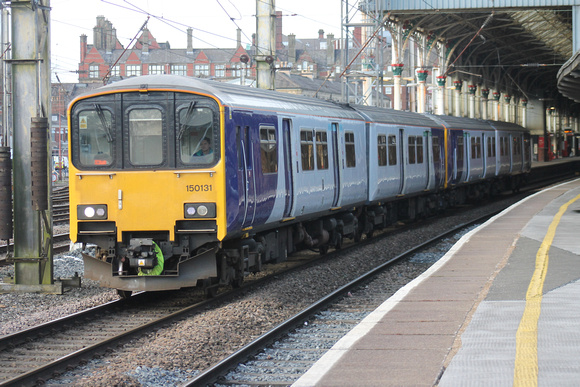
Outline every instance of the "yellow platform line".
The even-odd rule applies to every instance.
[[[548,252],[555,236],[557,226],[560,222],[563,215],[569,206],[580,198],[580,194],[574,198],[561,206],[558,212],[553,219],[549,227],[545,237],[537,253],[536,258],[535,269],[526,294],[526,303],[523,315],[516,334],[516,353],[514,373],[514,381],[513,386],[520,387],[527,386],[532,387],[538,385],[537,331],[543,293],[543,287],[547,272],[549,259]]]

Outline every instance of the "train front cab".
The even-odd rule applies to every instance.
[[[73,101],[69,109],[69,140],[72,163],[70,173],[70,228],[71,240],[95,247],[95,255],[83,254],[85,265],[85,277],[99,281],[102,286],[115,288],[122,292],[176,289],[217,277],[215,252],[219,240],[223,239],[225,233],[224,192],[223,131],[220,105],[215,99],[203,95],[175,92],[171,90],[139,90],[97,94]]]

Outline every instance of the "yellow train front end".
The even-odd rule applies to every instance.
[[[118,89],[111,87],[76,100],[69,106],[70,208],[70,229],[71,241],[84,244],[84,276],[100,282],[101,286],[118,289],[122,296],[134,291],[157,291],[200,285],[210,285],[218,276],[216,254],[226,232],[224,159],[223,138],[223,108],[214,97],[197,92],[141,85],[133,89],[129,87]]]

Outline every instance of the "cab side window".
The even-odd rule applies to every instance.
[[[108,110],[96,104],[94,109],[80,111],[76,117],[79,130],[79,160],[81,165],[88,167],[103,167],[110,166],[114,160],[114,145],[115,136],[113,114]]]
[[[213,111],[208,107],[204,107],[196,106],[196,102],[191,102],[190,104],[178,110],[179,123],[178,130],[179,152],[179,157],[182,163],[187,164],[212,164],[215,160],[215,156],[216,148],[214,142],[215,136],[215,132],[217,126]]]

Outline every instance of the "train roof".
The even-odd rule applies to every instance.
[[[366,119],[368,121],[386,124],[402,125],[407,126],[417,126],[433,128],[439,128],[443,129],[442,125],[428,117],[428,116],[407,111],[400,111],[391,109],[376,107],[361,105],[353,105],[354,109],[362,114]]]
[[[215,97],[225,105],[240,109],[286,112],[290,114],[300,114],[347,119],[363,120],[363,118],[353,109],[328,101],[286,93],[253,88],[197,78],[172,75],[147,75],[138,77],[133,77],[107,85],[93,91],[92,94],[104,92],[119,91],[146,88],[150,90],[179,90],[209,94]]]
[[[192,92],[212,95],[225,105],[238,109],[273,111],[291,114],[309,115],[342,119],[364,120],[377,123],[435,128],[482,130],[527,131],[525,128],[513,123],[439,115],[421,114],[384,108],[360,105],[347,105],[305,96],[260,89],[203,79],[173,75],[144,75],[146,76],[133,77],[101,87],[83,95],[79,99],[92,95],[117,91],[142,89],[155,90],[170,90]]]
[[[441,115],[426,115],[441,123],[449,129],[470,130],[489,130],[512,131],[526,131],[528,130],[516,124],[508,122],[494,121],[451,116]]]

